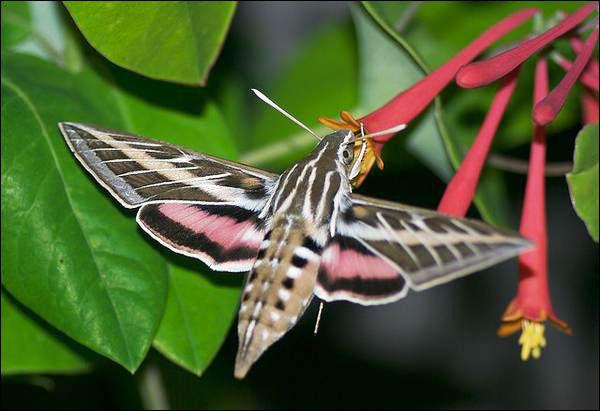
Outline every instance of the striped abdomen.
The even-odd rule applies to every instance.
[[[234,375],[239,378],[243,378],[251,366],[268,347],[276,341],[297,322],[312,298],[320,261],[320,247],[306,235],[312,230],[300,219],[291,217],[274,220],[271,232],[266,235],[254,266],[250,272],[243,292],[238,324],[239,345]]]

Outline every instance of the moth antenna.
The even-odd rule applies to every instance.
[[[281,113],[289,119],[307,131],[320,141],[322,139],[318,135],[311,130],[305,125],[275,103],[260,91],[256,89],[252,88],[251,90],[257,95],[257,97]]]
[[[324,305],[323,301],[321,301],[320,304],[318,313],[316,321],[315,326],[313,333],[315,335],[317,334],[320,322],[322,312]]]

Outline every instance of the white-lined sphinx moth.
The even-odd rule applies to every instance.
[[[280,175],[199,153],[171,144],[151,140],[125,133],[77,123],[60,123],[59,127],[68,145],[82,165],[126,208],[138,208],[136,221],[152,237],[175,252],[199,259],[214,270],[248,272],[240,308],[238,325],[239,345],[234,375],[241,379],[265,350],[295,325],[314,295],[325,301],[344,300],[367,305],[393,302],[405,296],[409,288],[420,291],[479,270],[515,255],[531,244],[516,234],[498,229],[477,221],[451,217],[427,210],[353,194],[350,180],[357,167],[353,149],[356,138],[350,130],[340,130],[323,138],[312,153]]]

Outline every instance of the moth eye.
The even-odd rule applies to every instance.
[[[353,152],[350,150],[347,149],[342,152],[342,155],[345,163],[348,164],[352,161],[353,157]]]

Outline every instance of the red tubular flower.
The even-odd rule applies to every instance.
[[[590,65],[589,62],[582,72],[579,78],[580,83],[586,87],[597,92],[599,91],[599,80],[598,76],[593,74],[590,69]],[[556,55],[555,62],[561,67],[568,72],[572,69],[573,63],[570,61],[559,55]]]
[[[408,123],[423,111],[454,77],[460,67],[471,61],[497,40],[523,23],[537,13],[538,9],[525,9],[510,15],[491,27],[446,63],[425,77],[408,89],[402,92],[380,108],[358,120],[363,123],[366,129],[372,132],[387,129],[398,124]],[[379,152],[383,145],[392,135],[384,135],[376,138],[376,147]]]
[[[570,41],[571,47],[576,54],[580,54],[584,47],[584,43],[579,36],[571,36]],[[589,74],[593,76],[598,77],[599,69],[599,64],[597,59],[591,58],[586,69]]]
[[[503,78],[480,130],[457,172],[447,187],[438,207],[438,211],[458,216],[464,216],[474,196],[481,172],[499,124],[516,85],[519,69],[524,61],[541,49],[577,26],[598,6],[595,2],[584,6],[542,34],[522,42],[519,46],[484,61],[468,64],[495,41],[537,13],[537,9],[528,9],[512,14],[493,26],[442,66],[373,112],[356,121],[347,111],[341,114],[342,122],[320,117],[321,123],[334,129],[347,128],[354,132],[387,133],[392,126],[408,123],[421,113],[448,84],[454,76],[461,87],[478,87]],[[560,110],[567,92],[579,77],[585,83],[598,89],[598,75],[589,68],[597,64],[589,60],[599,33],[597,27],[583,45],[571,40],[578,56],[559,85],[549,95],[547,65],[543,58],[536,63],[534,90],[534,136],[531,148],[528,176],[520,230],[522,234],[536,243],[534,251],[523,253],[519,258],[519,280],[517,294],[504,312],[498,334],[503,337],[523,329],[519,342],[522,346],[521,357],[524,361],[531,356],[538,358],[545,343],[543,323],[547,320],[565,332],[570,333],[570,327],[556,316],[551,303],[548,282],[547,230],[545,208],[545,159],[546,143],[543,125],[555,117],[546,116],[545,106],[551,106],[553,116]],[[379,152],[393,134],[385,134],[367,140],[367,153],[363,158],[359,175],[353,182],[354,187],[360,185],[376,160],[382,168]],[[586,122],[598,121],[598,96],[586,88],[582,98]],[[364,140],[356,139],[355,151],[363,149]],[[588,71],[582,79],[581,74],[584,69]],[[540,114],[544,117],[540,123]]]
[[[580,76],[591,57],[593,50],[598,38],[598,28],[596,28],[588,38],[585,43],[582,51],[577,57],[573,65],[557,86],[541,101],[534,106],[533,117],[535,122],[540,125],[546,125],[553,121],[556,116],[560,111],[565,101],[568,94],[575,82]]]
[[[543,322],[548,319],[556,326],[566,332],[570,333],[570,327],[556,316],[551,304],[548,285],[548,275],[547,232],[545,202],[545,163],[546,141],[544,127],[536,124],[534,128],[534,136],[531,148],[529,167],[520,231],[522,235],[535,242],[536,249],[521,254],[519,258],[519,279],[517,295],[510,303],[502,318],[502,324],[497,332],[501,336],[507,336],[522,328],[522,334],[519,342],[522,346],[521,355],[522,360],[527,360],[531,354],[535,358],[540,358],[541,348],[546,345]],[[534,104],[542,100],[547,95],[548,89],[547,63],[543,58],[536,63],[534,93]]]
[[[486,85],[504,76],[513,70],[535,53],[582,22],[585,18],[597,8],[597,3],[591,3],[582,7],[572,14],[566,17],[555,26],[543,33],[531,39],[526,40],[517,46],[505,52],[490,58],[464,66],[457,72],[456,81],[458,85],[464,88],[473,88]]]
[[[596,87],[595,92],[583,88],[581,96],[581,103],[583,115],[583,124],[599,123],[599,118],[598,90]],[[598,60],[592,57],[585,68],[580,80],[583,85],[593,90],[593,87],[589,87],[583,80],[584,76],[594,78],[598,85],[599,65]],[[571,47],[576,54],[580,54],[584,47],[584,43],[579,36],[574,35],[570,37]]]
[[[480,176],[497,129],[516,86],[520,67],[516,69],[504,78],[496,93],[485,119],[473,144],[466,155],[461,165],[452,179],[449,183],[439,204],[438,211],[448,214],[459,216],[465,215],[473,199]]]
[[[334,129],[347,128],[355,131],[360,130],[360,123],[367,132],[374,132],[388,129],[399,124],[408,123],[421,113],[450,82],[460,67],[471,61],[497,40],[523,23],[540,11],[539,9],[524,9],[510,15],[491,27],[452,58],[446,63],[419,81],[411,87],[399,94],[383,106],[369,114],[357,120],[345,111],[341,113],[342,122],[319,116],[319,121],[326,126]],[[376,137],[369,144],[369,149],[361,167],[359,177],[353,182],[354,186],[359,186],[365,178],[375,162],[382,168],[383,164],[380,155],[383,146],[394,134],[388,134]]]
[[[588,90],[583,89],[581,97],[582,102],[583,120],[583,124],[599,123],[599,110],[598,95]]]

